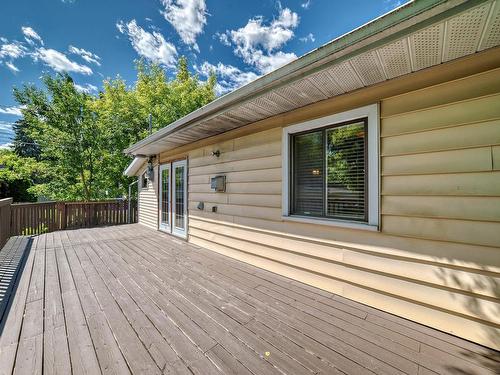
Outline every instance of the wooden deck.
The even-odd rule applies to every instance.
[[[60,231],[31,238],[12,237],[0,254],[0,334],[0,374],[97,374],[101,373],[128,374],[315,374],[494,374],[500,371],[499,353],[429,328],[239,262],[138,225],[125,225],[113,227]]]

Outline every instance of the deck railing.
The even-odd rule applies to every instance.
[[[137,201],[133,200],[130,206],[130,218],[129,220],[128,202],[123,200],[117,200],[115,201],[81,202],[52,202],[22,203],[10,205],[10,235],[34,235],[66,229],[87,228],[108,225],[116,225],[137,222]]]
[[[3,199],[0,199],[0,250],[4,245],[10,236],[10,230],[11,210],[12,198],[7,198]]]

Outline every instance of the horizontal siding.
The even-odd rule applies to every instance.
[[[385,176],[382,180],[382,195],[429,195],[446,196],[450,195],[457,196],[500,196],[500,172],[467,173],[436,174],[428,175]]]
[[[255,154],[253,159],[240,160],[227,162],[228,163],[219,163],[205,166],[195,167],[190,167],[190,176],[197,176],[201,175],[222,173],[237,172],[244,172],[254,170],[261,170],[263,166],[270,168],[277,168],[281,167],[281,155],[263,157],[259,154]]]
[[[434,218],[442,218],[500,222],[500,197],[489,197],[487,200],[482,197],[466,196],[389,196],[382,197],[382,214],[390,215],[411,216]]]
[[[151,228],[158,229],[158,195],[157,191],[158,181],[157,182],[158,174],[158,167],[155,167],[154,171],[155,175],[153,181],[148,180],[148,184],[147,188],[143,188],[139,184],[139,197],[138,222]]]
[[[453,81],[414,91],[393,97],[389,100],[385,101],[381,111],[381,117],[387,117],[403,113],[417,110],[464,100],[474,97],[479,97],[497,93],[500,86],[500,68],[498,68]]]
[[[297,238],[308,243],[314,242],[325,243],[330,246],[340,246],[347,249],[358,250],[366,253],[370,252],[382,257],[389,257],[407,258],[416,262],[427,263],[434,263],[447,267],[454,267],[473,272],[490,272],[494,274],[500,274],[500,258],[498,254],[498,247],[490,247],[478,245],[463,244],[455,242],[439,241],[377,233],[369,231],[349,230],[338,227],[283,221],[272,221],[253,218],[223,215],[219,216],[210,212],[197,211],[194,215],[206,220],[211,219],[224,221],[231,224],[243,226],[247,228],[254,228],[260,237],[263,231],[270,231],[279,240],[284,236]]]
[[[500,222],[484,222],[464,220],[453,220],[445,218],[434,219],[423,217],[408,217],[388,215],[384,215],[383,226],[383,231],[390,234],[446,241],[460,242],[468,244],[477,244],[487,246],[498,246],[500,243]]]
[[[382,226],[384,232],[396,235],[490,246],[500,246],[500,214],[498,203],[500,196],[500,174],[496,169],[496,156],[500,141],[500,87],[497,83],[499,69],[484,74],[383,100],[381,105],[383,116],[381,121],[382,147]],[[412,104],[423,100],[426,106]]]
[[[437,151],[452,150],[460,148],[471,148],[491,144],[500,144],[500,136],[498,129],[500,126],[500,119],[490,121],[480,122],[454,127],[427,131],[423,132],[384,137],[381,141],[381,152],[383,156],[428,152]]]
[[[492,154],[491,147],[481,147],[479,148],[474,148],[423,153],[410,155],[390,156],[383,157],[382,162],[382,175],[398,175],[403,174],[405,175],[451,173],[492,171]]]
[[[499,347],[491,338],[500,335],[500,319],[498,313],[500,273],[500,118],[499,69],[390,98],[381,98],[381,233],[312,224],[284,221],[281,215],[281,127],[205,146],[189,152],[189,240],[196,244],[269,270],[489,346]],[[223,173],[227,179],[226,193],[215,193],[210,188],[210,178]],[[199,202],[205,202],[203,211],[197,208]],[[218,149],[221,153],[219,158],[211,154]]]
[[[382,137],[413,132],[420,132],[435,129],[477,122],[483,122],[500,118],[500,93],[479,98],[474,98],[454,103],[406,113],[384,118],[382,122],[381,133]]]
[[[281,181],[272,182],[264,181],[262,182],[250,182],[230,183],[226,183],[226,193],[229,194],[281,194]],[[208,193],[212,192],[209,183],[203,184],[193,184],[189,185],[188,190],[189,192],[198,193]],[[223,171],[216,172],[218,173],[212,175],[212,177],[218,174],[223,174]]]

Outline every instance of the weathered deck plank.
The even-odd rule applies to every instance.
[[[45,259],[46,261],[45,298],[44,331],[43,342],[44,350],[44,362],[43,366],[46,373],[61,374],[70,373],[71,369],[69,357],[69,350],[66,332],[66,326],[57,266],[54,249],[46,249]]]
[[[64,250],[69,263],[72,270],[76,286],[83,306],[84,314],[86,318],[96,351],[96,354],[103,374],[124,374],[131,373],[115,339],[112,331],[107,321],[106,315],[102,311],[72,246],[68,245]]]
[[[80,298],[75,285],[71,269],[64,251],[56,250],[56,256],[61,284],[61,291],[66,323],[68,343],[70,351],[70,355],[72,371],[77,374],[96,373],[100,373],[101,371],[97,358],[94,345],[92,339],[83,310]]]
[[[11,239],[0,253],[0,283],[9,280],[3,302],[4,316],[0,323],[0,375],[16,373],[75,374],[150,374],[305,374],[494,374],[500,372],[499,353],[432,329],[234,260],[138,225],[111,227],[56,232],[32,238],[20,237]]]

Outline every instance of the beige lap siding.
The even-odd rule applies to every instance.
[[[500,71],[495,70],[389,98],[376,98],[381,104],[381,233],[335,227],[283,221],[281,217],[281,128],[279,127],[189,151],[189,241],[229,256],[384,310],[498,349],[500,333],[500,174]],[[215,193],[210,190],[210,177],[224,173],[227,178],[227,193]],[[206,203],[203,211],[196,209],[199,201]],[[210,154],[216,150],[222,151],[219,159]],[[211,213],[212,206],[217,206],[217,213]]]
[[[147,188],[142,188],[141,179],[139,182],[139,199],[138,222],[154,229],[158,229],[158,166],[155,166],[154,171],[155,176],[153,181],[148,180],[148,184]]]

